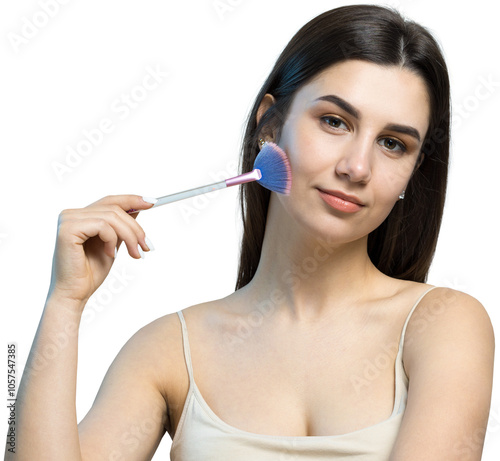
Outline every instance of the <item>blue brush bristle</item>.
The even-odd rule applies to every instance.
[[[261,179],[256,181],[262,186],[272,191],[288,195],[291,188],[291,170],[289,161],[285,152],[278,146],[271,142],[266,142],[257,156],[254,163],[254,169],[259,169],[262,175]]]

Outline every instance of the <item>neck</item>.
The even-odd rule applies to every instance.
[[[348,308],[363,300],[370,291],[373,296],[373,290],[382,275],[373,265],[367,253],[367,237],[348,243],[333,243],[328,241],[328,237],[321,237],[310,233],[289,222],[283,222],[283,217],[274,212],[271,201],[269,210],[264,241],[258,268],[251,282],[243,289],[253,302],[262,302],[263,298],[271,299],[275,307],[295,320],[317,319],[327,316],[334,310]]]

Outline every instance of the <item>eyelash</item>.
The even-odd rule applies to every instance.
[[[334,127],[326,120],[332,120],[340,122],[345,125],[348,129],[349,128],[346,122],[340,118],[335,116],[323,116],[319,119],[324,123],[330,128],[335,129],[341,129],[345,131],[347,130],[338,127]],[[389,140],[395,142],[399,147],[401,151],[401,153],[403,153],[407,152],[407,147],[402,142],[397,140],[397,139],[390,137],[385,137],[380,139],[383,140]],[[390,151],[395,151],[395,149],[387,149]]]
[[[347,127],[347,123],[340,118],[339,117],[331,116],[322,116],[321,119],[323,122],[327,124],[330,128],[339,129],[338,127],[334,127],[330,125],[331,124],[326,121],[328,120],[333,120],[338,121],[342,123]]]

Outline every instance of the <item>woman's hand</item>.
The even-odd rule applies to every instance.
[[[105,197],[81,209],[71,209],[63,210],[59,215],[57,235],[53,261],[51,283],[48,296],[52,296],[75,301],[83,308],[90,297],[102,283],[108,274],[114,261],[115,253],[122,241],[126,244],[129,254],[134,258],[138,259],[142,257],[142,250],[150,251],[143,228],[135,221],[138,213],[128,214],[127,210],[133,209],[138,211],[150,208],[152,204],[145,201],[138,195],[117,195]]]

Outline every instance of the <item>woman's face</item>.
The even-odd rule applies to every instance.
[[[353,241],[367,235],[384,221],[408,183],[417,162],[428,127],[430,112],[429,97],[423,80],[409,70],[396,66],[384,66],[357,60],[350,60],[332,66],[319,74],[316,78],[297,92],[293,100],[278,143],[288,155],[292,170],[292,188],[289,196],[273,194],[272,200],[277,200],[291,217],[307,230],[333,241]]]

